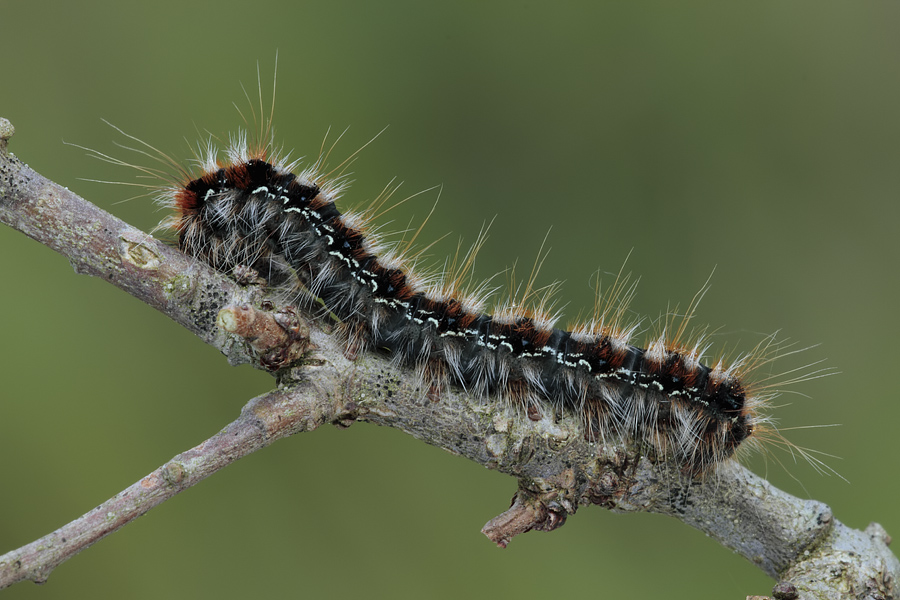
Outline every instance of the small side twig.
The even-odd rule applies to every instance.
[[[566,519],[566,511],[554,510],[549,509],[548,503],[524,491],[520,491],[514,496],[512,504],[508,510],[489,521],[482,529],[482,533],[501,548],[505,548],[513,537],[532,530],[551,531],[563,525]]]
[[[239,418],[215,435],[194,448],[178,455],[148,475],[84,515],[50,534],[0,557],[0,589],[22,580],[29,580],[39,583],[45,582],[52,570],[76,554],[182,491],[192,486],[236,460],[268,445],[281,438],[304,431],[310,431],[334,418],[334,408],[307,391],[295,389],[291,394],[275,391],[253,399],[244,408]]]

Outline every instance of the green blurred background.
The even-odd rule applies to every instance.
[[[778,371],[821,360],[841,374],[793,386],[773,412],[784,428],[840,423],[841,427],[788,431],[794,442],[840,457],[825,460],[851,482],[819,474],[779,452],[789,468],[757,458],[749,464],[783,489],[831,504],[838,519],[859,529],[876,520],[898,535],[897,367],[900,156],[900,4],[892,1],[618,2],[221,2],[206,8],[190,2],[0,2],[4,58],[0,80],[0,113],[16,125],[11,149],[35,169],[146,231],[164,216],[145,198],[121,203],[133,190],[78,179],[133,180],[135,174],[91,159],[62,140],[124,156],[104,118],[174,156],[187,157],[198,130],[225,135],[242,124],[232,102],[246,106],[240,84],[255,91],[257,60],[267,89],[278,50],[277,134],[296,155],[315,156],[327,129],[349,129],[333,155],[345,158],[387,125],[391,126],[353,164],[354,183],[342,206],[362,205],[396,176],[407,195],[441,183],[443,195],[422,239],[453,233],[432,250],[437,261],[498,215],[478,267],[485,278],[516,262],[529,266],[551,228],[544,281],[565,280],[562,297],[569,319],[592,304],[591,273],[615,273],[631,251],[626,270],[642,278],[633,312],[655,318],[670,305],[685,305],[716,268],[697,320],[716,328],[716,348],[749,348],[771,331],[811,349],[777,363]],[[391,430],[360,424],[342,432],[331,428],[290,439],[237,463],[61,566],[44,586],[17,584],[5,598],[310,596],[375,598],[555,596],[735,598],[769,591],[773,583],[747,562],[676,520],[584,508],[553,534],[528,533],[500,551],[478,532],[483,523],[506,508],[516,482]],[[8,228],[0,227],[0,308],[5,316],[0,349],[0,552],[18,547],[77,517],[231,421],[248,398],[272,388],[271,378],[246,366],[237,368],[161,315],[102,281],[75,275],[65,259]],[[392,212],[395,230],[427,215],[437,194],[432,191]]]

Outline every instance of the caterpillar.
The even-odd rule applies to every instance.
[[[661,337],[644,348],[630,343],[631,331],[608,325],[603,318],[570,331],[553,327],[553,318],[541,310],[526,310],[514,302],[491,313],[483,310],[484,300],[444,281],[430,282],[415,273],[403,256],[394,253],[367,232],[372,227],[362,215],[340,211],[335,203],[341,190],[315,174],[315,168],[295,175],[291,166],[272,154],[270,144],[253,149],[241,135],[227,151],[227,161],[220,163],[210,148],[201,174],[171,190],[167,201],[176,213],[169,223],[182,250],[227,273],[239,267],[250,267],[275,284],[296,280],[340,321],[354,351],[370,348],[388,352],[398,363],[415,368],[430,387],[453,383],[477,395],[499,394],[518,406],[539,406],[544,402],[583,413],[591,430],[604,439],[626,437],[642,441],[660,454],[671,457],[688,473],[697,476],[728,457],[759,428],[763,420],[758,410],[766,398],[751,392],[742,363],[726,367],[721,361],[711,367],[702,362],[703,347],[685,347]]]
[[[701,334],[690,344],[684,341],[690,309],[678,328],[667,327],[644,347],[631,342],[637,328],[623,326],[622,317],[630,292],[620,280],[605,302],[599,297],[592,319],[569,329],[557,328],[545,301],[529,282],[524,294],[489,312],[484,286],[468,287],[463,283],[479,244],[442,277],[419,274],[411,250],[383,243],[373,224],[372,211],[341,211],[336,203],[346,188],[342,179],[323,174],[324,156],[298,173],[299,161],[291,161],[275,146],[270,117],[251,141],[244,131],[231,139],[222,158],[212,140],[197,158],[201,172],[194,173],[139,139],[119,131],[150,150],[135,150],[161,160],[178,173],[163,187],[156,186],[157,200],[173,212],[159,227],[173,233],[181,250],[225,273],[251,268],[274,288],[287,291],[294,299],[315,298],[322,317],[338,319],[351,356],[368,349],[388,353],[396,363],[414,368],[430,393],[449,385],[459,386],[475,396],[499,395],[520,408],[576,411],[583,417],[587,434],[604,442],[627,438],[676,463],[689,477],[703,476],[744,447],[757,448],[763,438],[775,439],[818,463],[803,450],[786,442],[762,411],[774,395],[771,386],[752,384],[750,374],[771,359],[772,336],[729,366],[722,358],[709,365],[703,361],[708,348]],[[134,168],[127,162],[95,152],[102,159]],[[160,170],[135,167],[154,176],[166,178]]]

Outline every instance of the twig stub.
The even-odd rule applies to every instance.
[[[14,135],[15,129],[11,122],[7,118],[0,117],[0,151],[5,152],[8,140]]]

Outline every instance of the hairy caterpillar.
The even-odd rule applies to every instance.
[[[632,293],[620,282],[613,288],[612,299],[599,300],[592,319],[571,329],[558,329],[543,297],[529,283],[524,293],[489,313],[483,286],[470,290],[462,282],[471,266],[471,256],[443,276],[418,275],[411,251],[382,243],[373,230],[372,212],[341,212],[335,203],[345,189],[341,181],[322,174],[324,157],[297,174],[298,163],[281,156],[273,141],[270,117],[250,141],[244,132],[231,140],[222,159],[212,142],[199,157],[200,173],[194,174],[145,143],[147,148],[177,171],[174,184],[158,189],[159,201],[175,213],[161,225],[175,233],[180,249],[223,272],[251,267],[271,285],[296,299],[314,297],[323,303],[318,312],[340,321],[351,355],[368,348],[388,352],[396,362],[416,369],[424,384],[438,395],[444,385],[459,385],[476,396],[498,394],[513,404],[539,411],[548,406],[582,413],[588,433],[602,440],[631,439],[676,463],[690,476],[702,475],[743,447],[768,437],[786,444],[761,411],[773,394],[769,387],[750,383],[749,373],[771,359],[772,337],[729,366],[721,358],[709,366],[702,359],[709,348],[701,336],[689,343],[684,340],[692,308],[677,327],[668,326],[644,348],[631,342],[636,327],[623,327],[624,300]],[[137,167],[155,176],[164,176],[160,171]],[[98,156],[119,164],[134,166],[103,155]]]

